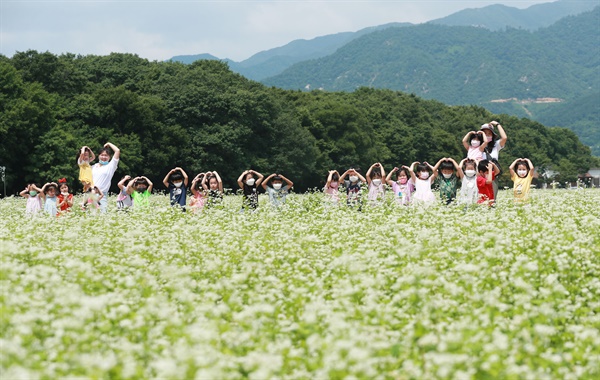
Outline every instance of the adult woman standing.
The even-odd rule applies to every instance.
[[[483,153],[483,158],[495,163],[498,168],[501,168],[498,161],[499,157],[499,151],[504,148],[507,140],[507,136],[502,126],[496,121],[492,121],[482,125],[480,129],[485,135],[488,143]],[[494,199],[497,199],[498,186],[497,179],[493,179],[493,185]],[[499,137],[495,130],[496,127],[498,129]]]
[[[120,149],[108,141],[99,152],[97,156],[99,160],[99,162],[92,166],[92,174],[94,185],[98,187],[105,196],[99,200],[99,205],[102,212],[106,212],[108,199],[108,194],[111,184],[112,178],[118,166],[120,155]],[[109,148],[115,153],[111,159]]]

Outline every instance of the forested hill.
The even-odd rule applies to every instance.
[[[569,180],[599,162],[570,130],[558,128],[548,128],[530,120],[491,114],[483,108],[472,106],[449,107],[439,102],[424,100],[416,96],[388,90],[361,89],[351,93],[300,92],[270,88],[231,72],[226,64],[216,61],[199,61],[192,64],[153,62],[129,54],[113,54],[106,56],[56,55],[30,51],[15,54],[11,59],[0,55],[0,165],[7,167],[7,189],[14,195],[29,181],[40,183],[65,177],[77,188],[78,168],[75,161],[79,147],[86,144],[97,151],[108,140],[121,148],[122,156],[113,184],[113,191],[121,175],[146,175],[160,188],[162,179],[169,169],[180,165],[191,175],[207,170],[219,170],[227,187],[235,188],[238,175],[245,169],[252,168],[265,173],[280,171],[295,182],[297,191],[321,185],[329,168],[343,170],[352,166],[365,169],[374,162],[381,162],[388,168],[417,160],[433,162],[446,155],[461,159],[466,155],[460,140],[467,131],[478,128],[482,123],[495,119],[505,126],[510,140],[500,156],[504,168],[516,157],[528,157],[540,168],[551,168],[561,172],[559,180]],[[501,179],[507,181],[506,173]]]
[[[330,91],[351,91],[362,86],[400,90],[430,99],[436,99],[449,104],[478,104],[496,111],[516,112],[531,118],[542,117],[557,103],[546,103],[536,108],[527,108],[529,99],[548,98],[567,102],[597,94],[600,87],[600,55],[598,51],[600,31],[600,7],[596,7],[593,11],[564,18],[551,26],[534,32],[516,29],[493,32],[483,28],[434,25],[428,24],[402,28],[393,28],[371,33],[349,43],[328,57],[296,64],[279,75],[263,81],[267,85],[290,89],[324,89]],[[587,125],[588,114],[571,114],[565,124],[550,123],[565,126],[580,125],[585,132],[597,127],[597,123]],[[600,146],[600,141],[585,140],[590,146]],[[506,104],[492,101],[507,101],[510,108]]]

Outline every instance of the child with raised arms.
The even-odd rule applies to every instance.
[[[463,178],[463,174],[462,169],[453,158],[447,157],[440,159],[436,165],[441,173],[441,176],[438,175],[436,182],[439,186],[441,201],[447,205],[453,202],[456,198],[458,186],[458,181]]]
[[[136,208],[149,207],[149,198],[151,194],[153,188],[153,184],[147,177],[143,176],[139,176],[130,181],[127,188],[127,193],[130,194],[133,200],[133,207]]]
[[[53,182],[47,183],[42,187],[40,194],[42,198],[44,205],[44,211],[49,215],[53,216],[57,216],[58,210],[58,198],[57,200],[58,185]]]
[[[358,171],[358,169],[351,168],[344,172],[340,178],[340,182],[344,180],[347,196],[347,205],[352,206],[358,206],[359,210],[360,210],[362,204],[361,195],[361,184],[366,182],[366,180]],[[348,177],[348,180],[345,178]]]
[[[339,200],[339,188],[340,178],[339,173],[335,170],[330,170],[328,174],[327,180],[324,189],[325,196],[328,201],[334,204],[338,204]]]
[[[499,168],[492,162],[487,160],[483,160],[478,163],[478,171],[477,184],[479,195],[478,204],[486,204],[490,206],[490,207],[495,205],[495,198],[494,193],[493,182],[495,178],[499,173]]]
[[[511,164],[509,168],[511,176],[511,179],[514,183],[513,190],[514,200],[519,203],[526,202],[529,196],[530,188],[533,177],[534,167],[531,161],[527,158],[518,158]]]
[[[237,181],[238,185],[242,189],[244,197],[242,207],[243,210],[248,208],[255,209],[258,207],[258,187],[264,179],[263,175],[253,170],[245,170],[239,177]]]
[[[163,184],[168,188],[169,192],[170,202],[171,206],[180,207],[185,213],[186,207],[186,197],[188,182],[188,177],[185,171],[181,167],[177,167],[170,170],[167,174],[163,180]]]
[[[41,194],[42,190],[37,187],[35,183],[29,183],[25,188],[25,189],[20,192],[20,196],[21,196],[27,199],[26,206],[26,214],[32,216],[38,214],[42,209],[42,199]]]
[[[412,197],[413,202],[424,203],[432,203],[435,201],[435,197],[431,189],[431,185],[437,175],[438,164],[434,168],[428,163],[413,162],[409,168],[411,174],[411,178],[415,184],[415,191]],[[417,173],[415,175],[415,165]]]
[[[409,168],[407,166],[403,166],[400,168],[396,167],[387,175],[386,182],[391,186],[395,196],[397,202],[402,205],[409,205],[411,201],[411,196],[414,189],[413,179],[410,179],[411,176]],[[394,182],[392,178],[395,173],[396,175],[396,179]]]
[[[368,185],[368,200],[371,205],[375,205],[382,204],[385,199],[385,192],[383,178],[385,178],[385,170],[381,163],[375,163],[367,170],[366,177]]]
[[[190,202],[190,206],[193,212],[195,213],[199,211],[204,207],[206,199],[206,195],[204,190],[202,187],[202,183],[206,175],[205,173],[200,173],[196,175],[192,181],[191,186],[192,197]]]
[[[91,161],[92,163],[95,159],[95,156],[92,150],[88,146],[83,146],[80,150],[78,155],[77,162],[79,169],[79,180],[83,186],[83,192],[86,193],[94,185],[93,181]]]
[[[489,143],[484,132],[480,130],[481,131],[471,131],[467,133],[464,137],[462,141],[463,145],[467,151],[467,158],[478,161],[483,159],[483,153]]]
[[[463,171],[464,176],[462,178],[462,182],[458,200],[459,204],[468,205],[477,203],[478,199],[477,172],[477,161],[470,159],[463,159],[459,164]]]
[[[290,190],[293,186],[293,182],[288,179],[283,175],[278,173],[272,173],[262,182],[262,186],[265,190],[269,197],[269,199],[272,205],[277,207],[283,205],[286,201],[286,197]]]
[[[207,202],[206,206],[209,207],[222,204],[223,198],[223,186],[222,181],[219,175],[216,171],[211,172],[207,172],[202,181],[202,186],[207,195]]]
[[[130,207],[132,207],[133,203],[131,196],[127,192],[127,185],[132,176],[126,175],[121,178],[121,179],[118,183],[118,187],[120,190],[116,200],[117,204],[117,210],[126,210]]]

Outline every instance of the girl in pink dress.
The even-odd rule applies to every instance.
[[[328,175],[326,184],[324,188],[324,192],[326,196],[326,200],[333,204],[339,204],[339,182],[340,174],[335,170],[330,170]]]
[[[411,178],[410,170],[407,166],[403,166],[400,168],[396,167],[387,175],[386,181],[388,185],[392,187],[397,203],[404,205],[409,205],[411,201],[412,193],[414,192],[415,188]],[[392,180],[393,174],[397,172],[395,181]]]

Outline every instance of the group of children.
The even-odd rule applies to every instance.
[[[468,156],[459,163],[452,158],[444,157],[433,166],[426,162],[414,162],[409,166],[394,167],[387,175],[381,163],[374,163],[363,177],[356,168],[347,169],[341,176],[336,170],[329,171],[324,189],[328,203],[337,204],[340,200],[340,186],[344,187],[346,194],[346,203],[351,206],[362,206],[362,186],[366,183],[367,200],[370,205],[378,205],[385,201],[386,184],[391,188],[397,203],[403,205],[432,203],[437,201],[431,187],[437,185],[442,203],[449,204],[455,201],[461,204],[481,204],[494,205],[497,193],[496,177],[500,174],[498,154],[506,142],[506,135],[501,125],[495,121],[482,125],[480,131],[469,131],[462,140]],[[96,158],[91,149],[85,145],[77,154],[77,163],[80,170],[79,179],[83,186],[83,200],[79,207],[85,211],[95,211],[106,205],[105,192],[109,189],[112,176],[117,167],[120,154],[119,148],[107,142],[99,153],[99,161],[92,170],[91,162]],[[274,173],[265,178],[260,172],[246,169],[236,181],[243,195],[242,210],[258,208],[259,185],[266,193],[272,206],[280,206],[285,203],[287,194],[293,186],[293,182],[280,173]],[[74,199],[64,178],[57,183],[46,183],[41,189],[31,182],[20,194],[27,199],[26,212],[33,214],[42,210],[54,216],[67,212],[74,206]],[[209,171],[195,175],[189,188],[192,194],[189,206],[194,212],[221,204],[223,199],[223,185],[219,172]],[[132,177],[127,174],[118,182],[117,209],[124,210],[133,207],[147,207],[154,184],[145,176]],[[168,172],[162,182],[169,192],[170,204],[186,212],[189,177],[182,168],[176,167]],[[512,163],[509,168],[514,185],[513,191],[515,200],[519,202],[527,201],[534,170],[532,162],[526,158],[519,158]],[[116,153],[111,161],[108,151],[109,147]],[[498,127],[499,135],[494,131]]]
[[[351,205],[361,205],[361,185],[367,183],[367,202],[373,206],[382,203],[385,198],[385,184],[390,186],[397,202],[402,205],[417,204],[427,204],[436,202],[436,198],[432,190],[434,184],[438,186],[441,201],[446,204],[456,201],[460,204],[486,204],[491,206],[495,204],[495,195],[492,183],[500,172],[499,168],[494,162],[484,159],[479,161],[469,158],[464,158],[459,164],[452,158],[446,157],[441,159],[433,166],[426,162],[414,162],[409,166],[394,167],[386,176],[384,167],[379,163],[373,164],[366,173],[366,178],[361,175],[357,169],[349,169],[341,175],[335,170],[329,172],[324,190],[328,200],[333,203],[338,203],[340,199],[340,184],[344,184],[346,195],[346,204]],[[510,165],[511,178],[514,182],[514,195],[515,201],[522,202],[527,201],[533,173],[533,165],[529,159],[519,158]]]

